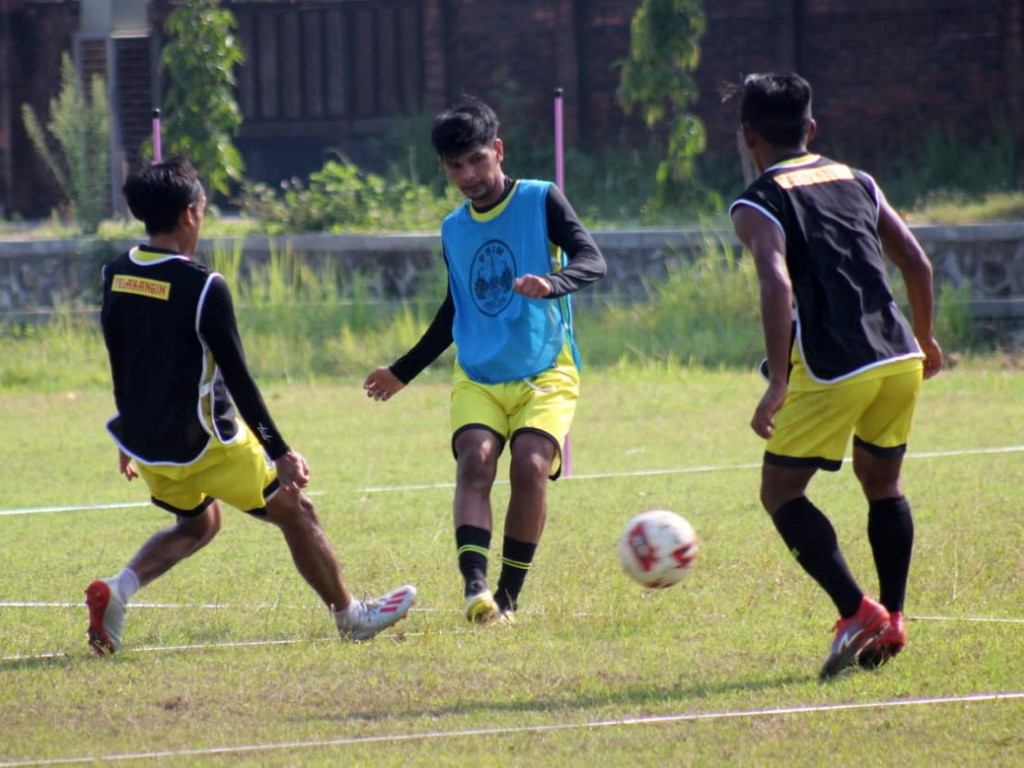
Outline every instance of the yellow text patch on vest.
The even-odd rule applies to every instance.
[[[832,164],[819,167],[795,170],[775,176],[773,180],[782,188],[789,189],[837,181],[855,179],[852,170],[847,166],[839,164]]]
[[[134,294],[168,301],[171,287],[169,282],[155,280],[144,278],[121,275],[117,275],[113,278],[112,291]]]

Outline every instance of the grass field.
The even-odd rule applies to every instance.
[[[746,426],[762,387],[755,374],[655,368],[588,371],[572,440],[573,476],[553,484],[548,527],[514,628],[474,629],[463,620],[450,517],[452,467],[447,430],[448,385],[445,377],[427,375],[385,406],[365,399],[356,381],[264,389],[277,422],[314,469],[311,491],[354,591],[376,593],[410,580],[421,590],[418,604],[398,631],[358,646],[336,641],[328,614],[295,572],[277,531],[230,510],[214,543],[138,594],[129,610],[123,653],[98,659],[86,649],[83,589],[92,578],[112,575],[169,516],[146,504],[145,487],[121,480],[103,422],[113,408],[108,391],[1,396],[3,490],[0,502],[0,768],[18,765],[375,766],[1007,766],[1024,764],[1024,523],[1020,491],[1024,477],[1024,376],[991,362],[968,361],[926,383],[905,468],[905,489],[914,507],[918,538],[907,606],[910,640],[906,652],[878,672],[854,672],[824,685],[816,680],[836,615],[825,597],[792,560],[756,501],[761,443]],[[675,509],[691,520],[701,537],[701,556],[686,584],[648,594],[620,573],[615,542],[628,517],[649,506]],[[870,592],[877,590],[866,537],[866,510],[849,468],[815,479],[810,496],[832,517],[852,568]],[[508,486],[496,488],[496,510],[502,510]]]

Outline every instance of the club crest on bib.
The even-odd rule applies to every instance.
[[[513,285],[516,271],[515,260],[511,251],[505,243],[498,240],[490,240],[483,244],[475,253],[470,268],[471,295],[474,303],[481,313],[493,317],[501,313],[509,304],[514,296]]]

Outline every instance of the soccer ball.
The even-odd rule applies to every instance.
[[[647,510],[635,516],[628,522],[619,539],[618,550],[622,567],[629,576],[647,588],[666,588],[674,585],[686,578],[698,553],[698,541],[694,529],[687,520],[675,513],[665,510]]]

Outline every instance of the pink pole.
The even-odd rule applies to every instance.
[[[160,111],[158,108],[153,110],[152,115],[152,133],[153,141],[154,161],[158,163],[162,161],[161,133],[160,120]]]
[[[554,90],[554,123],[555,145],[555,178],[556,184],[564,193],[564,158],[563,147],[564,141],[563,122],[563,89],[559,87]],[[563,473],[564,477],[571,477],[572,471],[571,435],[567,433],[565,439],[563,449]]]
[[[564,193],[564,163],[563,146],[564,142],[563,123],[563,88],[555,88],[554,99],[555,143],[555,182]]]

